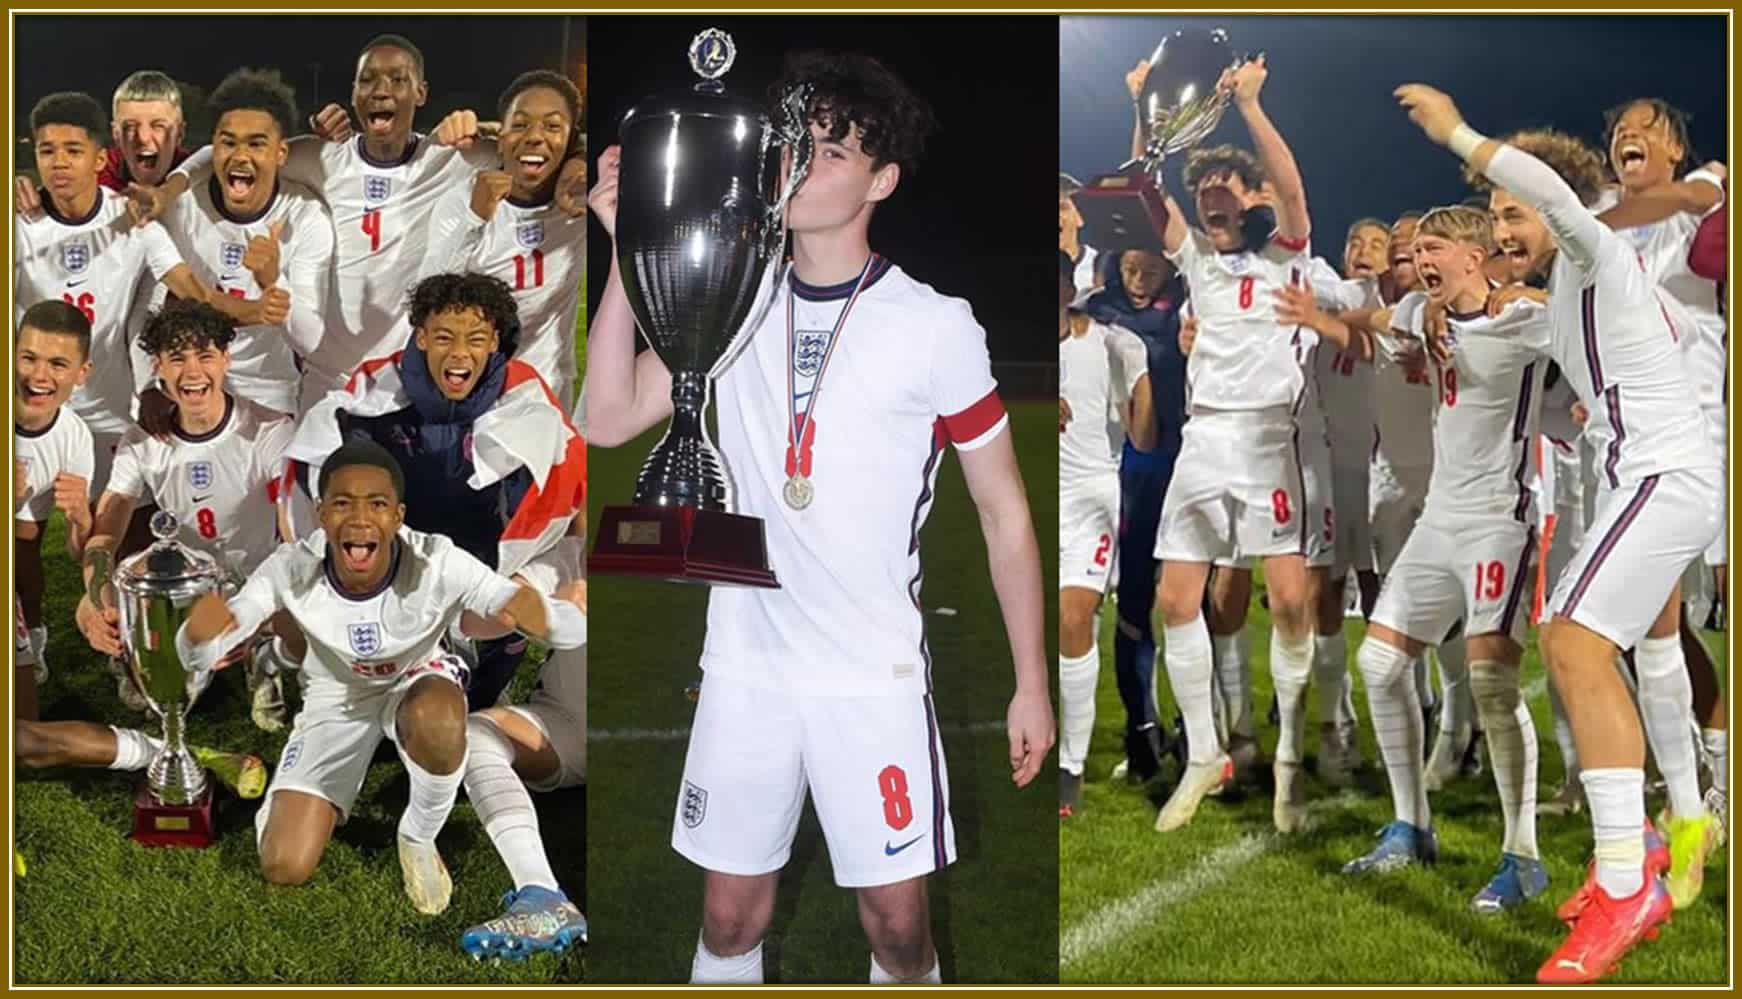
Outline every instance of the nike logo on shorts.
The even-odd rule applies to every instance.
[[[886,841],[885,850],[886,856],[891,857],[895,856],[924,838],[924,834],[922,834],[898,846],[893,846]]]

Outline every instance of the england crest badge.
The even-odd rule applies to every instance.
[[[391,187],[391,177],[376,175],[366,175],[363,182],[364,186],[363,192],[365,205],[369,207],[377,207],[385,203],[389,198]]]
[[[191,488],[196,491],[203,491],[211,488],[214,480],[212,463],[208,461],[195,461],[188,464],[188,477]]]
[[[221,260],[223,269],[227,271],[233,270],[241,266],[245,252],[244,244],[227,242],[222,245],[221,252]]]
[[[797,335],[795,367],[798,376],[808,378],[816,376],[820,369],[826,350],[830,335],[829,331],[818,331],[800,330]]]
[[[84,272],[90,263],[90,246],[81,239],[73,239],[63,243],[61,249],[62,265],[64,270],[72,274],[79,274]]]
[[[684,784],[680,815],[686,827],[692,829],[696,828],[704,821],[708,796],[707,791],[686,780]]]
[[[544,220],[534,220],[520,223],[516,227],[516,235],[519,245],[525,248],[535,248],[541,246],[545,237]]]
[[[347,630],[349,643],[353,651],[360,656],[370,656],[380,651],[381,645],[378,623],[373,622],[349,624]]]

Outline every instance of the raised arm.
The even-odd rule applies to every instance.
[[[1451,150],[1492,182],[1539,211],[1557,246],[1586,274],[1594,269],[1603,235],[1608,231],[1582,203],[1576,193],[1554,170],[1527,152],[1487,137],[1467,125],[1449,96],[1424,84],[1406,84],[1393,91],[1400,104],[1408,110],[1409,116],[1431,140]]]
[[[589,444],[609,447],[624,444],[672,414],[671,375],[651,350],[636,356],[634,318],[627,299],[613,246],[609,276],[596,311],[591,318],[587,344],[586,416]],[[614,238],[620,148],[614,145],[602,152],[597,164],[598,179],[587,199],[594,219]]]
[[[1229,73],[1225,79],[1233,93],[1235,104],[1246,124],[1260,162],[1276,193],[1278,233],[1282,239],[1296,243],[1304,242],[1310,235],[1310,218],[1302,179],[1296,162],[1288,145],[1260,105],[1259,93],[1268,74],[1262,54],[1256,60],[1243,64]]]
[[[1007,712],[1007,731],[1013,782],[1019,787],[1026,786],[1039,773],[1056,734],[1049,689],[1049,674],[1044,645],[1044,599],[1039,553],[1021,474],[1017,464],[1008,425],[987,442],[971,450],[959,451],[964,477],[977,512],[987,547],[990,574],[1012,651],[1016,689]]]

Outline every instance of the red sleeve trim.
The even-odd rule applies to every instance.
[[[1309,238],[1305,237],[1297,240],[1286,238],[1278,232],[1271,237],[1276,244],[1291,252],[1304,252],[1309,244]]]
[[[995,387],[979,400],[958,413],[941,417],[947,439],[956,444],[966,443],[977,439],[998,424],[1005,414],[1005,409]]]
[[[364,361],[353,373],[346,383],[346,391],[353,391],[357,388],[361,380],[371,380],[378,371],[385,367],[397,364],[403,352],[397,351],[386,357],[376,358]]]

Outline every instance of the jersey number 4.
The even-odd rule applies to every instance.
[[[361,220],[361,231],[371,239],[370,253],[376,252],[380,249],[381,241],[381,210],[371,210],[364,213]]]

